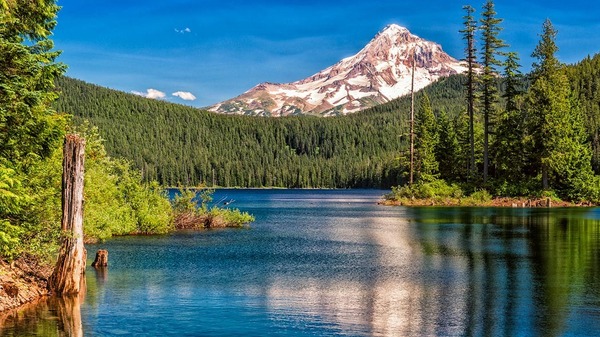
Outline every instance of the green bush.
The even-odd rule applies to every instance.
[[[460,187],[455,184],[449,184],[444,180],[440,179],[436,179],[429,182],[419,182],[412,185],[408,185],[395,187],[392,188],[392,192],[385,197],[390,200],[413,199],[447,198],[458,198],[462,197],[463,193]]]
[[[483,202],[487,202],[492,200],[492,195],[486,190],[481,190],[475,192],[470,195],[470,198],[476,201]]]
[[[180,188],[179,193],[172,201],[172,205],[174,212],[175,228],[180,229],[194,229],[224,227],[241,227],[255,220],[253,216],[246,212],[242,212],[237,209],[220,208],[216,206],[209,207],[209,204],[213,199],[214,190],[202,187],[195,189],[186,189]]]
[[[211,216],[212,216],[218,219],[220,217],[226,226],[227,227],[242,227],[246,225],[251,222],[255,221],[255,218],[247,212],[243,212],[238,209],[227,209],[214,207],[210,210]]]
[[[141,173],[133,169],[127,161],[118,159],[112,159],[107,155],[98,132],[97,128],[84,124],[78,128],[86,140],[86,168],[84,193],[86,202],[84,221],[84,229],[87,240],[104,240],[114,235],[167,233],[173,229],[173,212],[165,190],[158,186],[156,182],[146,184],[142,182]]]

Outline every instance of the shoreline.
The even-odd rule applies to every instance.
[[[18,310],[23,306],[29,303],[32,303],[42,298],[50,296],[50,292],[48,289],[48,279],[53,271],[53,264],[46,264],[30,257],[22,257],[10,263],[0,259],[0,313],[4,313],[13,310]]]
[[[423,199],[419,198],[404,198],[400,200],[390,200],[382,199],[377,204],[389,206],[424,207],[490,207],[513,208],[546,208],[569,207],[594,207],[599,206],[589,202],[577,203],[559,200],[558,201],[548,198],[507,197],[506,197],[497,197],[487,201],[476,201],[466,198],[427,198]]]
[[[51,263],[45,263],[29,256],[25,256],[18,258],[10,263],[4,260],[0,259],[0,315],[7,316],[10,312],[19,311],[29,305],[44,299],[54,297],[48,288],[48,281],[54,269],[55,262]],[[153,234],[137,233],[122,235],[119,236],[139,236],[168,235],[176,232],[187,231],[207,231],[213,229],[241,229],[247,226],[240,226],[226,225],[222,222],[219,222],[212,227],[190,227],[178,228],[168,233]],[[99,241],[85,240],[84,244],[97,244]]]

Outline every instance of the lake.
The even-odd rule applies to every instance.
[[[83,298],[44,301],[21,312],[17,317],[1,318],[3,336],[254,336],[600,336],[600,208],[565,209],[475,208],[413,208],[380,206],[375,203],[387,191],[375,190],[218,190],[214,201],[234,201],[229,205],[254,214],[257,220],[247,229],[227,229],[178,233],[162,236],[119,237],[98,245],[87,245],[90,266],[96,249],[109,249],[109,268],[103,271],[87,268],[87,292]]]

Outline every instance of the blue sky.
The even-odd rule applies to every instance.
[[[96,84],[128,92],[136,92],[173,102],[202,107],[239,95],[260,82],[292,82],[309,76],[360,50],[380,30],[392,22],[407,27],[412,33],[441,44],[444,50],[454,57],[462,59],[464,46],[459,33],[463,16],[462,5],[471,4],[480,13],[483,0],[469,2],[448,0],[415,1],[337,0],[252,1],[228,0],[169,0],[162,1],[142,0],[59,0],[58,5],[62,6],[53,38],[57,49],[64,51],[59,60],[69,65],[67,75]],[[518,52],[525,71],[529,70],[532,62],[530,55],[538,40],[543,21],[549,17],[559,32],[557,39],[559,60],[572,64],[589,55],[600,52],[600,2],[588,0],[553,1],[496,0],[497,17],[504,19],[502,37],[510,46],[509,50]]]

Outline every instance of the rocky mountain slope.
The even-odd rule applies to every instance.
[[[327,116],[352,113],[374,105],[384,103],[410,93],[412,64],[415,59],[415,91],[423,88],[441,77],[464,72],[466,67],[443,51],[440,45],[421,38],[409,32],[406,28],[392,24],[377,34],[361,51],[310,77],[296,82],[284,84],[262,83],[239,96],[212,106],[209,110],[222,113],[267,116],[282,116],[300,114],[310,114]]]

